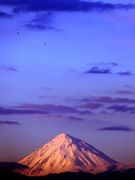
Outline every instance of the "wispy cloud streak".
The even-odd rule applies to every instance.
[[[117,131],[130,132],[135,131],[133,129],[126,126],[111,126],[107,127],[104,127],[97,130],[104,131]]]
[[[15,67],[10,65],[0,65],[0,71],[14,72],[17,72],[19,70]]]
[[[0,120],[0,125],[20,125],[20,123],[16,121],[4,121]]]

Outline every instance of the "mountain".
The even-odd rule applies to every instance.
[[[112,166],[118,163],[94,147],[83,141],[64,133],[62,133],[54,138],[49,142],[38,149],[31,154],[27,156],[23,159],[18,162],[19,163],[23,165],[29,167],[26,169],[19,170],[20,173],[30,176],[42,176],[50,174],[55,174],[67,172],[77,172],[81,171],[86,172],[97,173],[102,172],[107,170]]]

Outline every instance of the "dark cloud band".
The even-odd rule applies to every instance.
[[[95,66],[89,69],[89,70],[84,73],[88,74],[112,74],[111,69],[107,68],[100,68]]]
[[[131,9],[135,8],[135,5],[133,4],[119,4],[107,3],[100,1],[95,2],[91,2],[79,0],[67,0],[69,1],[61,0],[44,0],[46,1],[40,0],[2,0],[0,2],[0,4],[6,5],[10,5],[15,7],[14,11],[16,12],[25,11],[71,11],[69,12],[76,11],[83,11],[85,12],[94,10],[101,11],[120,9],[128,10]]]
[[[108,127],[104,127],[97,130],[104,131],[119,131],[130,132],[134,131],[134,130],[126,126],[110,126]]]
[[[12,15],[9,14],[4,12],[0,11],[0,18],[12,18]]]
[[[20,125],[20,123],[16,121],[4,121],[0,120],[0,125]]]
[[[135,107],[128,106],[124,105],[111,105],[113,106],[109,106],[108,109],[109,110],[113,110],[111,111],[118,112],[129,113],[134,114],[135,112]]]
[[[0,65],[0,71],[14,72],[17,72],[19,70],[15,67],[10,65]]]
[[[26,114],[74,114],[85,115],[89,115],[93,114],[91,112],[87,110],[88,111],[77,109],[76,107],[60,105],[50,104],[24,104],[19,106],[13,107],[13,106],[8,108],[0,107],[0,114],[4,115],[21,114],[21,115]]]

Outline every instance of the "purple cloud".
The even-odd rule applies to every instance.
[[[126,112],[131,113],[135,113],[135,107],[131,107],[124,105],[114,105],[110,106],[106,109],[111,110],[113,110],[115,112],[119,112],[128,113]]]
[[[133,9],[135,8],[135,5],[133,4],[120,4],[106,3],[101,1],[95,2],[86,1],[80,0],[67,0],[69,1],[61,0],[44,0],[46,1],[40,0],[12,0],[14,1],[8,0],[1,0],[0,3],[0,4],[5,5],[10,5],[15,7],[14,11],[16,12],[25,11],[67,11],[71,12],[78,11],[84,11],[86,12],[95,10],[98,11],[104,11],[109,10],[122,9],[126,10]]]
[[[4,65],[0,65],[0,70],[2,71],[13,72],[17,72],[18,70],[18,69],[12,66],[7,65],[9,66]]]
[[[84,119],[79,117],[73,116],[68,116],[67,118],[72,121],[84,121]]]
[[[47,114],[43,117],[46,117],[50,119],[63,119],[65,117],[61,114]]]
[[[117,90],[116,93],[122,95],[134,95],[135,93],[135,87],[130,85],[124,85],[123,89]]]
[[[119,65],[119,64],[114,62],[108,63],[102,62],[100,63],[96,63],[90,64],[90,68],[86,71],[83,73],[88,74],[103,74],[108,75],[112,74],[113,75],[117,75],[126,76],[133,75],[133,73],[129,71],[121,71],[115,72],[114,69],[116,66],[118,69]]]
[[[45,110],[51,112],[51,111],[54,112],[64,112],[62,113],[71,112],[79,112],[73,107],[61,105],[49,104],[24,104],[17,107],[25,109],[24,108],[36,109]]]
[[[12,18],[12,15],[9,14],[4,12],[0,11],[0,18]]]
[[[112,63],[101,63],[101,65],[103,65],[115,67],[119,66],[119,64],[115,62],[110,62]]]
[[[96,97],[92,97],[84,98],[80,101],[88,103],[95,102],[97,102],[103,104],[101,103],[106,103],[115,104],[113,103],[120,104],[135,104],[135,99],[125,98],[119,98],[121,97],[114,98],[107,96],[98,96]]]
[[[63,120],[61,121],[65,120],[72,121],[77,121],[75,122],[79,121],[83,121],[86,120],[82,118],[77,116],[75,113],[75,115],[71,115],[65,114],[67,115],[60,113],[62,114],[49,114],[37,117],[40,119],[40,118],[44,119],[53,120]]]
[[[93,113],[91,111],[87,110],[80,110],[79,113],[81,115],[93,115]]]
[[[126,126],[110,126],[108,127],[104,127],[97,130],[104,131],[119,131],[130,132],[134,131],[134,130]]]
[[[4,121],[0,120],[0,125],[20,125],[20,123],[16,121]]]
[[[61,113],[66,114],[64,113],[75,114],[83,114],[81,115],[93,114],[89,111],[83,111],[71,106],[60,105],[50,104],[22,104],[24,105],[16,106],[20,109],[30,109],[35,110],[46,111],[50,113]]]
[[[107,113],[109,113],[105,110],[110,110],[114,112],[133,113],[131,114],[134,114],[135,112],[135,99],[127,98],[114,98],[107,96],[96,96],[98,97],[94,96],[96,97],[88,97],[84,98],[79,101],[80,105],[79,107],[87,110],[88,109],[97,110],[95,109],[101,109],[101,113],[102,113],[103,115],[104,111]],[[100,108],[104,107],[104,109],[102,109]],[[111,106],[108,106],[109,105]]]
[[[25,27],[32,30],[32,29],[35,30],[33,29],[38,30],[53,30],[56,28],[49,26],[51,27],[40,24],[36,24],[28,23],[24,25]]]
[[[75,107],[62,105],[48,104],[23,104],[18,106],[4,107],[0,107],[0,114],[3,115],[8,115],[19,114],[23,115],[23,114],[25,115],[26,114],[30,115],[35,114],[74,114],[85,115],[89,115],[93,114],[89,111],[86,111],[78,109]]]
[[[132,72],[128,71],[124,71],[122,72],[118,72],[119,75],[124,76],[128,76],[132,75]]]
[[[99,103],[95,103],[90,102],[83,104],[79,106],[80,108],[89,109],[97,109],[103,106],[103,105]]]
[[[52,17],[53,17],[52,13],[49,12],[47,13],[36,14],[35,18],[34,18],[27,23],[23,25],[26,27],[26,28],[38,30],[55,30],[55,28],[56,27],[52,26],[53,22]]]
[[[100,62],[98,63],[91,63],[90,66],[95,66],[100,67],[98,66],[102,67],[100,66],[105,67],[111,67],[109,68],[114,67],[120,66],[119,65],[119,64],[115,62],[109,62],[111,63],[105,62]]]
[[[8,115],[19,114],[23,115],[24,114],[45,114],[50,113],[44,110],[36,110],[35,108],[35,110],[28,108],[30,109],[23,108],[25,109],[14,108],[12,107],[8,108],[0,107],[0,114],[3,115]]]
[[[112,74],[111,69],[109,68],[100,68],[96,66],[95,66],[91,68],[84,73],[89,74]]]

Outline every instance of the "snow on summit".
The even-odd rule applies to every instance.
[[[82,171],[86,172],[97,173],[105,171],[111,167],[113,165],[118,163],[103,153],[87,143],[83,141],[64,133],[62,133],[53,138],[53,139],[43,146],[35,151],[31,154],[27,156],[23,159],[18,162],[28,167],[27,169],[23,170],[20,171],[20,173],[30,176],[42,176],[50,174],[69,172],[75,172]]]

